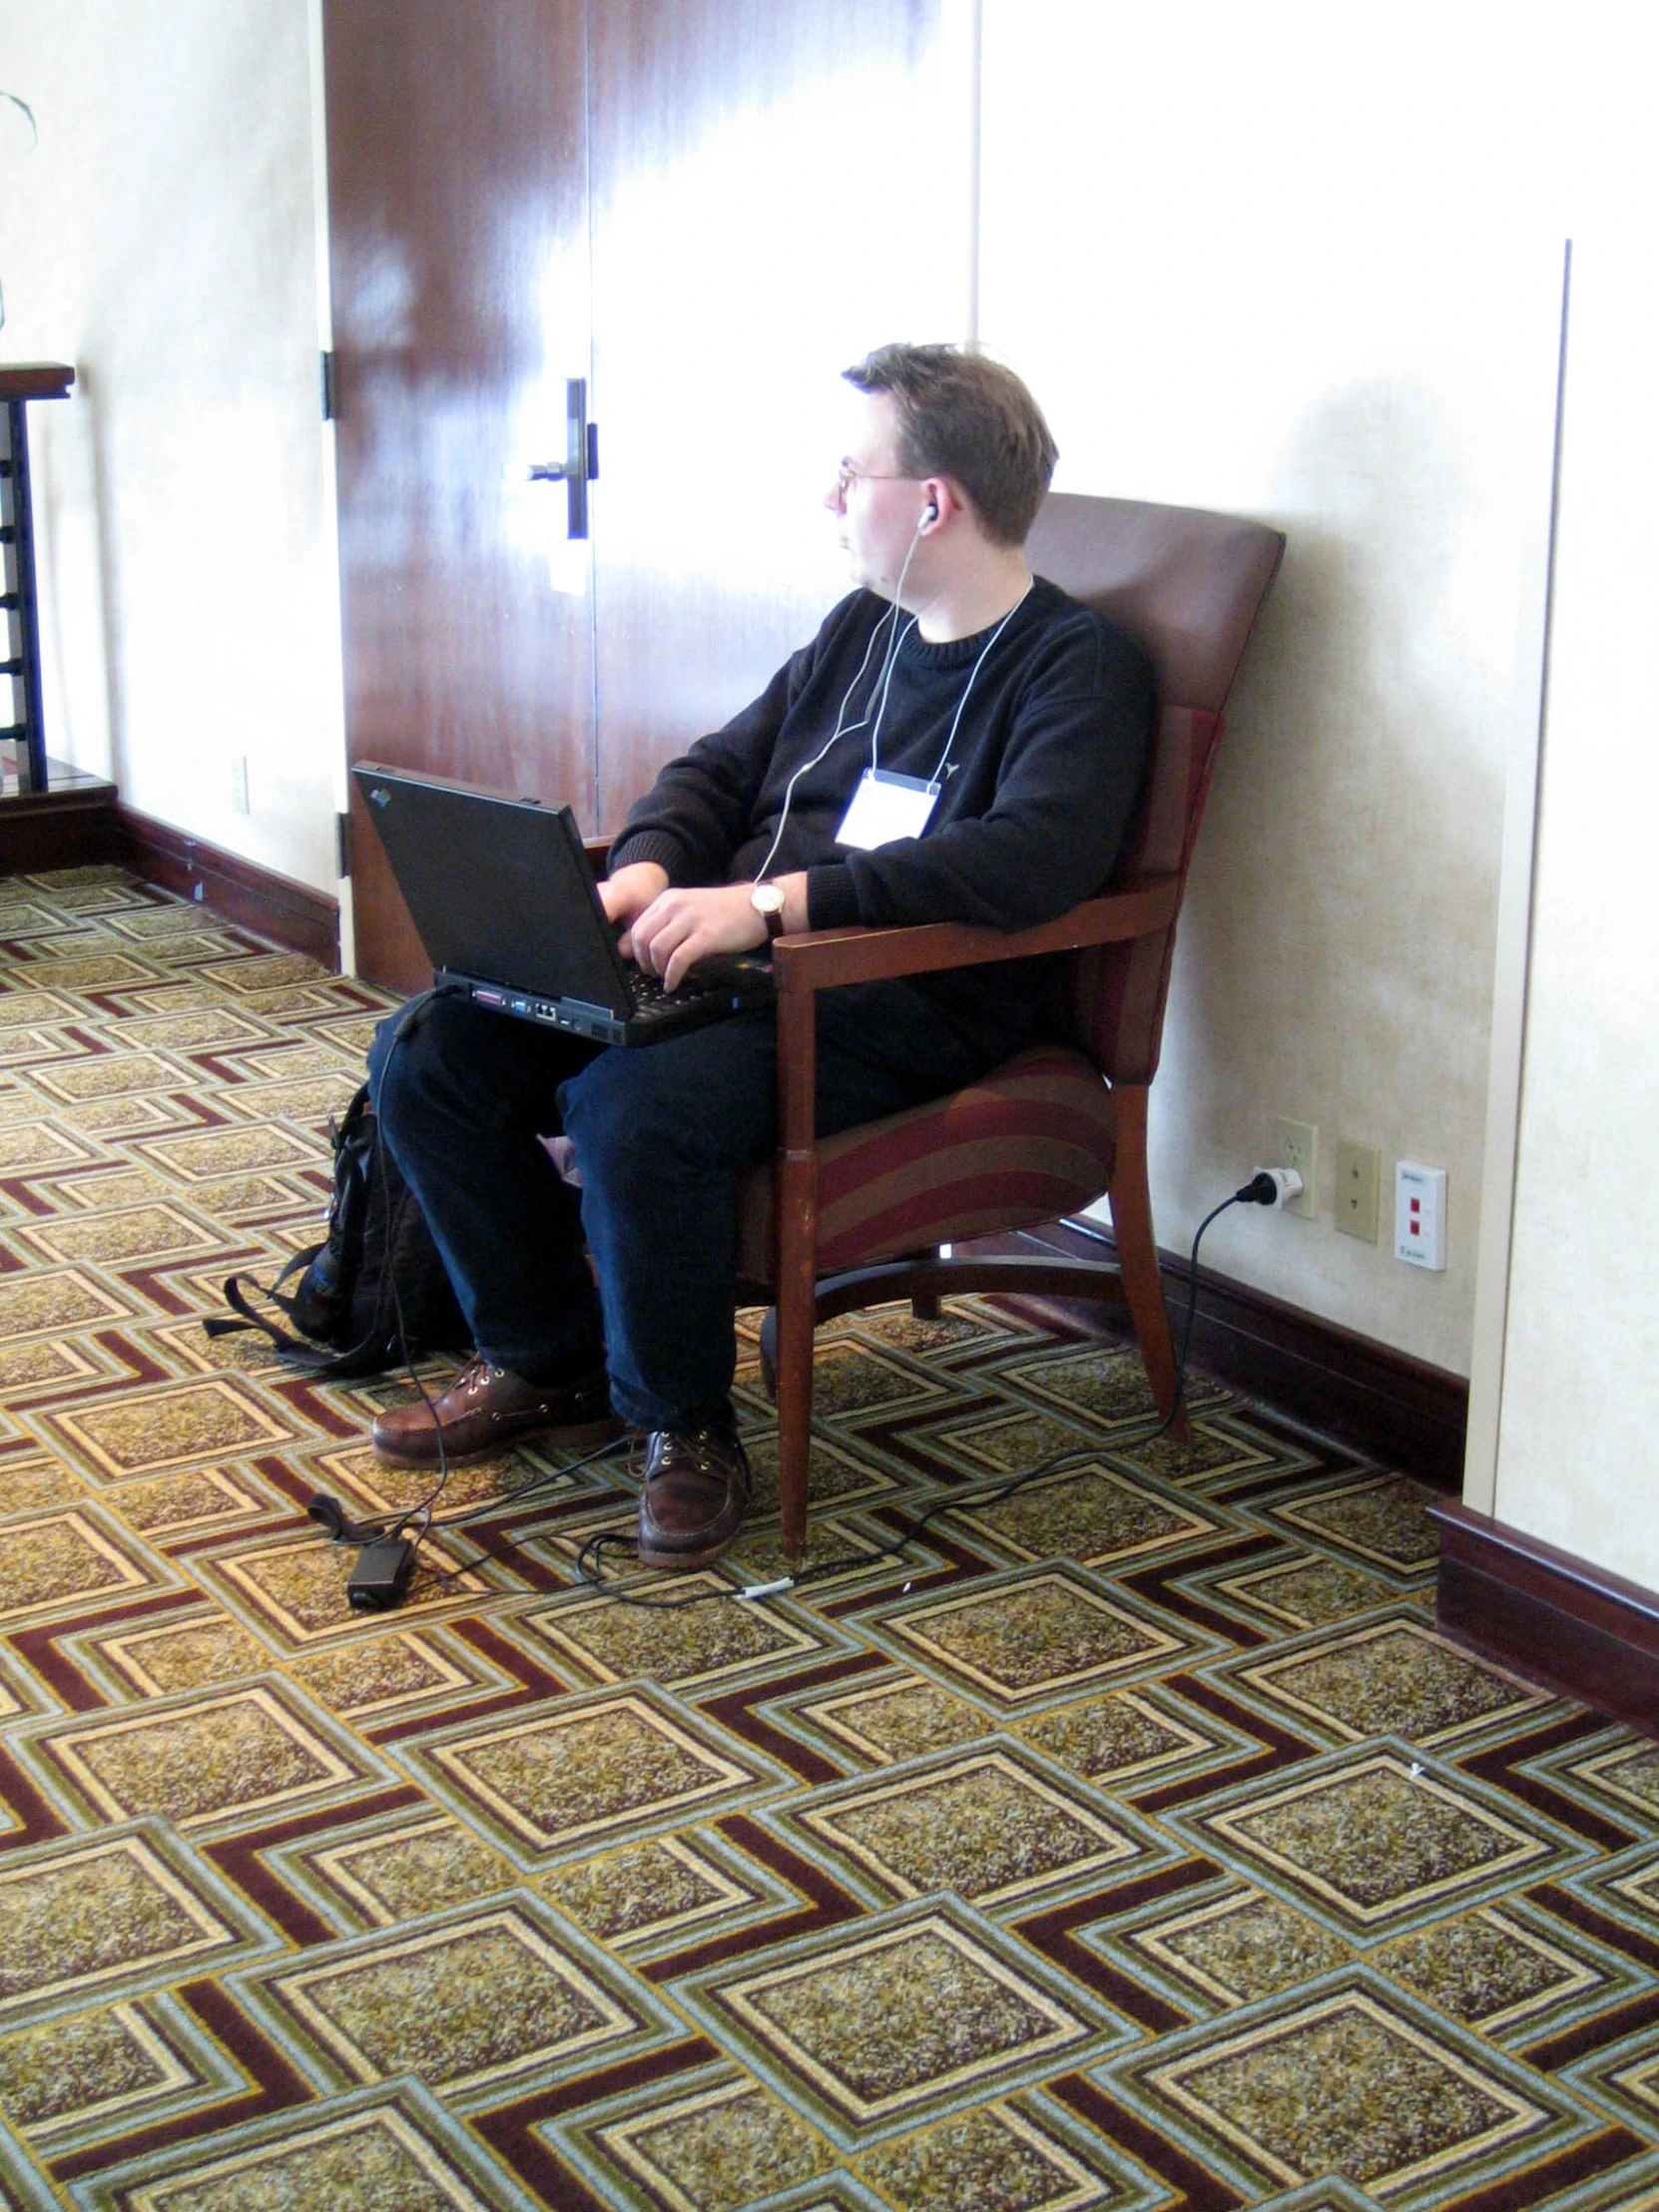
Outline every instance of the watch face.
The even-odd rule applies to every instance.
[[[785,900],[781,887],[771,883],[757,884],[752,893],[752,904],[756,910],[764,915],[777,914],[782,912]]]

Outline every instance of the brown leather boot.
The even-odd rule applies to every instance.
[[[688,1570],[716,1560],[733,1540],[752,1499],[752,1478],[747,1458],[729,1413],[692,1431],[653,1431],[650,1436],[638,1520],[638,1555],[643,1565]]]
[[[606,1378],[602,1368],[564,1384],[534,1384],[476,1355],[453,1382],[428,1404],[424,1399],[384,1410],[373,1420],[369,1436],[380,1461],[397,1467],[437,1467],[441,1432],[443,1458],[451,1464],[486,1456],[528,1436],[548,1436],[576,1449],[592,1446],[620,1433],[624,1425],[611,1408]]]

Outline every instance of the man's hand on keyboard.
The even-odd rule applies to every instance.
[[[635,961],[661,977],[667,989],[674,990],[695,962],[709,955],[737,953],[755,949],[767,941],[767,924],[751,903],[752,884],[743,882],[715,887],[676,887],[663,890],[632,922],[630,933]],[[785,928],[806,927],[806,874],[799,872],[776,879],[785,892]]]
[[[641,861],[623,867],[599,883],[598,894],[607,917],[620,928],[619,948],[624,958],[635,958],[631,940],[631,924],[669,884],[667,870],[657,862]]]

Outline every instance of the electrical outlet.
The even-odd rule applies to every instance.
[[[1317,1126],[1280,1116],[1275,1118],[1272,1129],[1273,1158],[1269,1164],[1295,1169],[1302,1176],[1303,1188],[1300,1197],[1286,1203],[1284,1211],[1308,1219],[1318,1218],[1318,1133]]]
[[[1336,1229],[1368,1242],[1376,1243],[1379,1235],[1381,1171],[1381,1149],[1339,1135],[1336,1153]]]
[[[248,816],[251,812],[247,756],[234,758],[232,765],[232,803],[235,813]]]

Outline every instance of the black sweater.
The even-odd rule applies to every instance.
[[[957,920],[1013,930],[1056,916],[1106,883],[1139,796],[1154,713],[1153,673],[1141,648],[1108,621],[1039,578],[973,676],[936,803],[923,832],[867,851],[836,845],[835,831],[865,767],[891,631],[889,602],[861,590],[842,601],[751,706],[664,769],[612,849],[611,867],[654,859],[677,885],[751,880],[767,860],[792,777],[825,746],[844,705],[844,731],[822,761],[798,777],[771,875],[806,868],[812,927]],[[965,688],[991,633],[930,645],[901,617],[879,736],[879,767],[913,778],[935,780]],[[921,995],[992,1063],[1023,1045],[1038,1022],[1046,964],[1018,962],[925,977],[885,989]]]

